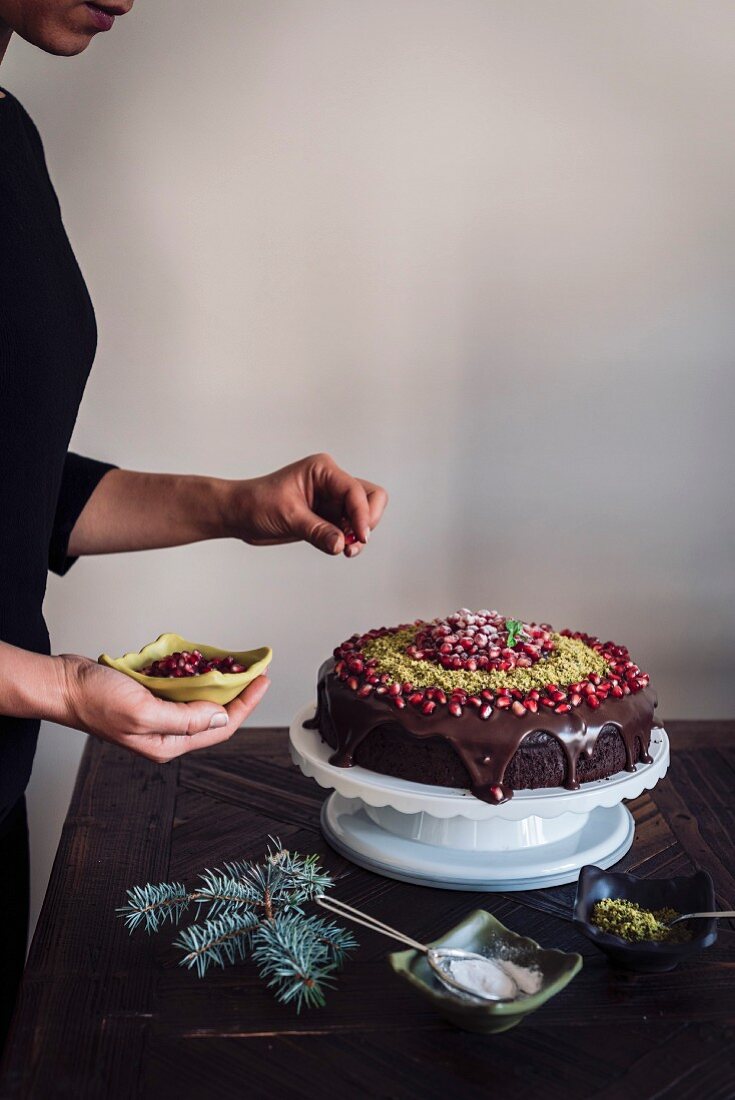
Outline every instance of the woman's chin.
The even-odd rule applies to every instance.
[[[17,28],[18,32],[26,41],[50,54],[63,57],[76,56],[85,50],[98,31],[89,24],[89,20],[81,20],[77,18],[68,18],[63,20],[59,18],[48,18]]]
[[[70,57],[78,55],[86,49],[94,36],[94,32],[82,35],[80,34],[72,36],[66,35],[59,39],[52,39],[46,42],[38,42],[33,44],[40,46],[46,52],[53,55],[63,57]]]

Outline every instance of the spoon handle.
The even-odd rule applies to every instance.
[[[314,901],[324,909],[353,922],[364,926],[371,930],[409,946],[425,954],[428,950],[427,945],[422,944],[386,924],[338,899],[321,895],[316,895]]]
[[[672,920],[669,927],[681,921],[694,918],[735,918],[735,910],[731,911],[699,912],[690,913],[681,915]]]

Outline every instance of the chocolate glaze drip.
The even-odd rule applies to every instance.
[[[443,738],[460,758],[471,778],[471,792],[476,797],[493,804],[512,798],[513,790],[503,782],[507,766],[523,742],[534,734],[546,733],[560,744],[566,762],[564,787],[578,790],[577,763],[583,754],[590,755],[604,726],[614,726],[619,732],[625,748],[625,770],[633,771],[637,762],[651,763],[648,750],[658,696],[650,687],[621,698],[607,698],[595,711],[583,704],[562,715],[551,711],[518,717],[507,710],[495,709],[489,719],[481,720],[476,710],[467,708],[460,718],[454,718],[443,706],[429,716],[410,706],[396,713],[381,697],[360,698],[333,674],[335,660],[329,659],[319,671],[317,714],[306,726],[332,734],[324,739],[338,746],[329,762],[340,767],[352,767],[357,748],[373,731],[382,726],[398,727],[416,739]]]

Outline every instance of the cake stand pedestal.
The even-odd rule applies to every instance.
[[[291,756],[302,772],[333,792],[322,807],[321,828],[329,844],[351,861],[374,872],[403,881],[447,889],[478,891],[511,891],[549,887],[575,881],[582,866],[591,863],[606,869],[622,858],[633,842],[634,821],[622,800],[635,798],[665,775],[669,762],[669,739],[662,728],[652,730],[650,752],[652,763],[569,791],[560,787],[516,792],[511,800],[496,806],[485,803],[464,790],[430,786],[389,777],[357,766],[342,769],[328,763],[332,751],[317,731],[305,729],[303,723],[315,715],[313,703],[299,711],[290,728]]]

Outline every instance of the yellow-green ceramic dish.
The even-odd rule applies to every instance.
[[[104,653],[98,658],[100,663],[130,676],[161,698],[177,702],[206,701],[224,705],[232,701],[252,681],[265,671],[272,658],[272,651],[268,646],[248,651],[223,650],[212,646],[191,642],[175,634],[165,633],[137,652],[129,652],[116,659]],[[176,678],[145,676],[141,671],[153,662],[178,651],[198,649],[207,659],[232,655],[245,667],[245,672],[232,674],[215,670],[196,676]]]
[[[451,993],[435,976],[424,955],[414,950],[393,953],[388,957],[393,970],[431,1003],[442,1016],[458,1027],[470,1031],[485,1033],[498,1033],[512,1028],[562,990],[582,968],[582,958],[579,954],[541,948],[537,941],[515,934],[485,910],[474,910],[458,925],[429,945],[436,947],[454,947],[491,956],[499,954],[521,965],[539,969],[543,977],[543,984],[537,993],[509,1002],[479,1002]]]

